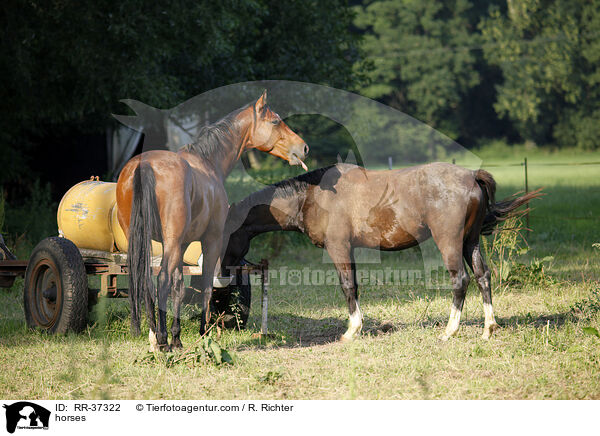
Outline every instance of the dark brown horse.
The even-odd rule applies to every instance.
[[[131,303],[132,331],[140,334],[139,301],[144,297],[150,333],[151,350],[169,350],[166,323],[167,298],[172,291],[173,300],[172,347],[181,347],[180,334],[180,308],[184,293],[182,269],[184,251],[192,241],[201,241],[203,250],[202,275],[199,283],[203,294],[203,313],[200,330],[204,332],[210,315],[209,306],[211,298],[215,267],[221,254],[223,230],[228,208],[228,202],[223,183],[244,150],[255,148],[286,160],[292,165],[298,164],[306,168],[302,161],[309,148],[267,105],[266,91],[257,101],[233,112],[215,124],[202,129],[196,142],[183,148],[178,153],[167,151],[149,151],[131,159],[122,170],[117,185],[118,220],[129,240],[128,258],[130,277],[129,297]],[[158,280],[158,329],[155,322],[154,287],[151,277],[151,238],[163,243],[163,255]]]
[[[443,260],[450,274],[454,295],[449,321],[442,339],[446,340],[457,332],[469,278],[463,259],[473,271],[483,298],[485,317],[484,338],[489,338],[497,325],[493,313],[489,271],[484,261],[480,248],[480,234],[489,234],[500,221],[515,213],[516,208],[541,195],[538,191],[498,203],[494,200],[496,185],[492,175],[483,170],[474,171],[444,163],[434,163],[405,169],[385,171],[371,171],[352,165],[340,164],[320,169],[277,183],[251,195],[230,207],[225,231],[230,235],[223,265],[236,265],[249,249],[251,239],[260,233],[279,230],[304,232],[316,246],[325,248],[335,264],[347,302],[350,316],[349,327],[341,339],[350,340],[362,328],[362,316],[357,302],[358,294],[353,248],[362,247],[384,250],[402,250],[419,244],[432,236],[442,254]]]

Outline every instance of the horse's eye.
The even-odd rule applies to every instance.
[[[274,125],[279,125],[281,121],[280,119],[275,119],[270,122]]]

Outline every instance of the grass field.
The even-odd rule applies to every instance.
[[[452,291],[428,289],[418,284],[374,285],[361,288],[361,305],[365,318],[362,336],[351,343],[336,342],[346,327],[347,312],[341,290],[335,286],[294,286],[273,280],[270,292],[269,328],[272,336],[265,339],[252,338],[260,326],[260,294],[255,285],[249,328],[242,332],[226,331],[216,340],[234,356],[234,366],[218,366],[208,363],[170,365],[166,360],[146,360],[147,338],[131,338],[126,301],[100,301],[89,329],[81,335],[50,336],[25,328],[22,303],[22,281],[0,295],[0,398],[55,399],[63,398],[286,399],[600,399],[600,339],[584,332],[583,327],[600,327],[600,251],[591,246],[600,240],[600,166],[543,166],[539,164],[600,160],[600,155],[529,154],[529,188],[544,186],[548,195],[536,203],[531,218],[530,251],[519,261],[528,265],[534,258],[554,257],[541,274],[517,286],[495,287],[493,304],[500,328],[489,342],[481,339],[483,312],[479,290],[471,283],[458,336],[445,343],[438,340],[448,318]],[[332,269],[332,264],[323,264],[322,251],[293,235],[257,237],[249,257],[252,261],[269,256],[272,269]],[[499,198],[523,188],[523,167],[488,167],[499,184]],[[418,270],[421,257],[416,249],[403,252],[381,254],[382,265],[362,265],[366,268],[396,267]],[[197,323],[187,318],[183,324],[183,345],[190,345],[199,340]],[[484,165],[518,163],[521,156],[489,157],[483,152]]]

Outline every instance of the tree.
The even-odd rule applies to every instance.
[[[111,120],[110,114],[124,111],[119,99],[132,98],[160,108],[171,107],[203,91],[234,82],[262,79],[287,79],[308,81],[350,88],[358,76],[354,66],[359,57],[359,37],[350,32],[352,13],[343,0],[324,2],[313,0],[279,2],[272,0],[177,0],[169,2],[150,2],[143,0],[66,0],[32,1],[7,0],[0,5],[2,44],[0,51],[0,112],[0,166],[0,185],[19,179],[28,180],[28,156],[47,146],[48,137],[60,138],[86,133],[102,133]]]
[[[584,0],[508,0],[506,9],[494,8],[488,19],[481,24],[485,45],[486,60],[502,69],[503,82],[497,86],[498,96],[495,108],[499,115],[508,117],[515,123],[522,137],[542,144],[554,141],[562,146],[576,146],[586,149],[596,149],[600,147],[600,88],[600,42],[598,38],[600,25],[600,2]]]
[[[453,0],[448,2],[400,0],[383,0],[379,1],[367,1],[356,7],[357,15],[354,24],[365,32],[364,49],[373,64],[373,69],[369,74],[370,84],[360,89],[364,94],[397,108],[460,141],[471,145],[477,137],[497,135],[499,126],[495,125],[496,117],[491,108],[495,95],[486,91],[498,78],[495,72],[487,68],[480,49],[481,36],[477,27],[478,22],[487,12],[487,5],[473,5],[469,0]]]

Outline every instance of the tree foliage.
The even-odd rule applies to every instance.
[[[495,107],[499,115],[508,117],[514,121],[523,137],[541,143],[554,141],[563,146],[577,146],[587,149],[599,148],[600,126],[600,39],[600,2],[596,0],[508,0],[505,12],[496,8],[491,11],[490,17],[480,24],[486,42],[485,51],[487,61],[501,68],[504,80],[498,87],[498,98]]]
[[[513,140],[530,140],[538,144],[552,144],[592,149],[599,148],[600,120],[600,41],[600,0],[497,0],[490,2],[477,2],[473,0],[452,0],[448,2],[403,0],[366,0],[356,7],[355,25],[365,33],[364,50],[373,67],[369,74],[370,83],[361,89],[364,94],[396,107],[469,146],[484,138],[504,137]]]
[[[365,32],[364,49],[374,67],[369,74],[370,84],[361,89],[365,95],[378,99],[417,118],[454,138],[469,141],[473,136],[481,134],[479,124],[490,117],[490,112],[480,108],[491,105],[490,99],[494,96],[484,95],[479,88],[478,96],[473,94],[483,80],[487,87],[492,79],[478,48],[481,38],[477,25],[486,12],[486,8],[476,7],[468,0],[453,0],[448,2],[401,0],[384,0],[380,1],[367,1],[357,8],[356,25]],[[473,105],[477,100],[481,103],[474,118]]]
[[[287,79],[323,83],[338,87],[351,87],[357,76],[355,64],[359,58],[358,35],[350,33],[352,13],[343,0],[320,2],[316,0],[295,0],[284,2],[269,0],[176,0],[168,2],[154,2],[143,0],[55,0],[39,1],[5,0],[0,7],[2,45],[0,49],[0,73],[2,80],[0,91],[0,164],[9,171],[0,176],[0,184],[25,172],[24,145],[29,141],[31,150],[41,147],[46,135],[102,132],[110,120],[110,114],[124,111],[118,100],[130,97],[160,108],[171,107],[201,92],[234,82],[262,79]]]

